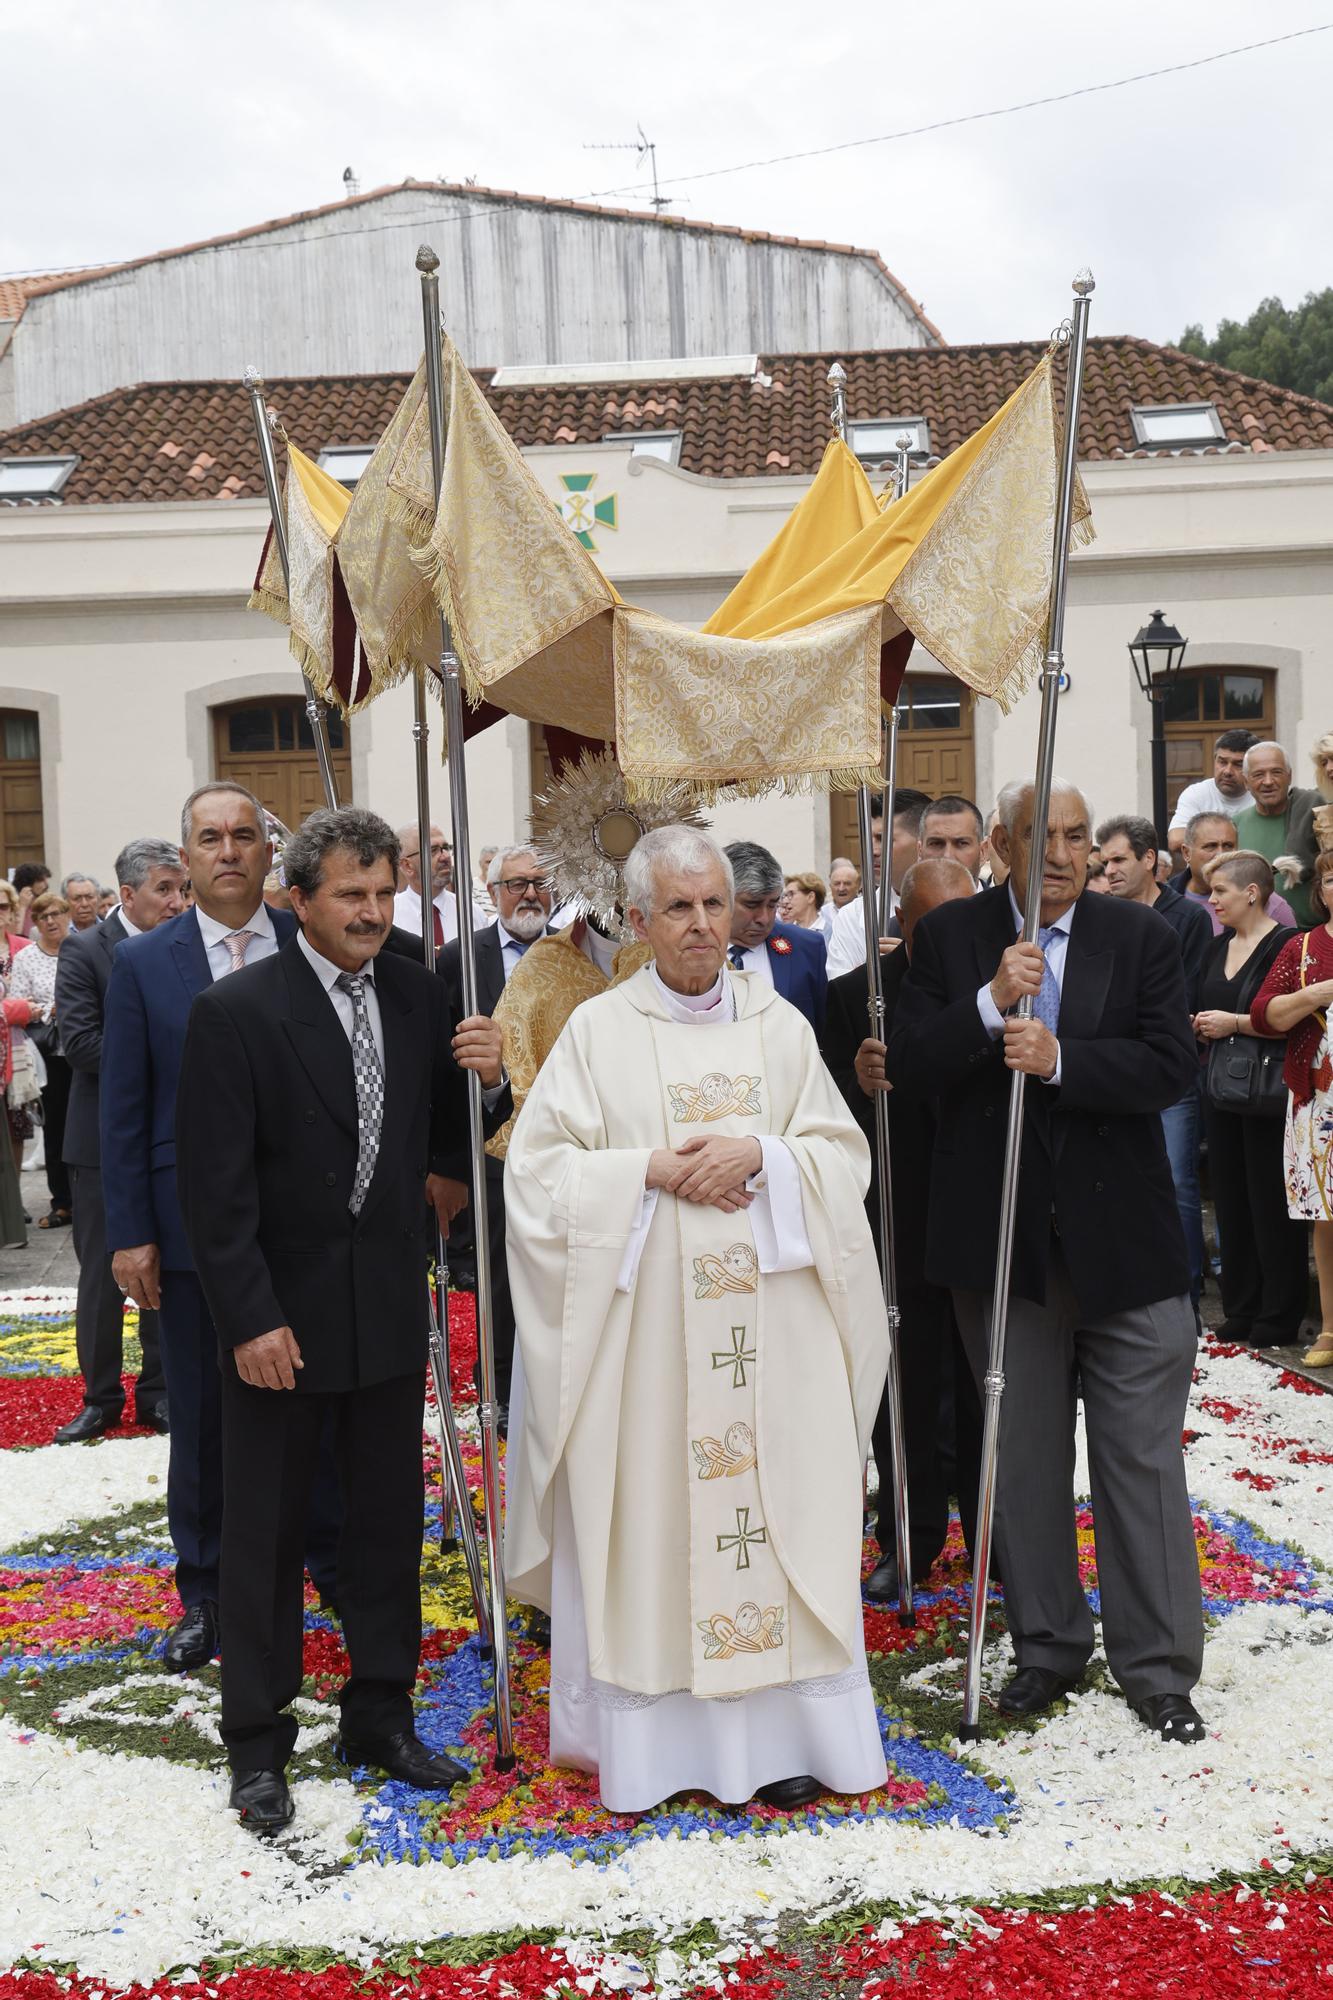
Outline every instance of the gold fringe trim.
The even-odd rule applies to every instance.
[[[419,544],[430,540],[436,525],[436,514],[426,507],[416,504],[395,488],[390,487],[385,491],[384,510],[386,519],[402,530],[412,546],[411,551],[415,560]]]
[[[284,626],[289,625],[290,607],[286,597],[257,585],[252,591],[247,602],[247,609],[260,612]]]
[[[678,788],[685,788],[693,805],[710,806],[729,800],[777,794],[788,797],[860,790],[865,787],[882,792],[885,780],[881,765],[875,764],[801,773],[794,772],[725,779],[682,771],[638,777],[624,773],[626,798],[631,802],[664,803]]]

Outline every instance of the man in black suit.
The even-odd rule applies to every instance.
[[[951,1469],[969,1548],[975,1519],[979,1434],[975,1388],[965,1360],[953,1372],[953,1420],[946,1436],[942,1404],[958,1337],[949,1290],[926,1277],[927,1199],[935,1125],[933,1105],[890,1092],[889,1113],[893,1206],[891,1223],[900,1316],[899,1349],[913,1582],[923,1585],[944,1546],[948,1530]],[[874,1094],[888,1090],[884,1067],[885,1044],[868,1034],[868,978],[864,963],[830,982],[827,1020],[820,1051],[871,1148],[872,1177],[866,1205],[878,1249],[880,1215],[874,1112]],[[903,943],[881,954],[886,1033],[892,1026],[918,923],[941,903],[973,896],[976,884],[964,862],[934,856],[915,863],[902,880],[900,906]],[[876,1531],[882,1557],[863,1588],[870,1602],[896,1603],[899,1597],[891,1433],[886,1395],[871,1438],[880,1487]]]
[[[145,838],[130,842],[115,859],[120,906],[98,924],[67,936],[56,964],[56,1003],[62,1046],[72,1072],[62,1154],[70,1170],[73,1204],[73,1240],[79,1266],[75,1335],[85,1398],[78,1414],[54,1433],[56,1443],[80,1442],[97,1437],[120,1422],[124,1404],[122,1381],[124,1296],[113,1276],[107,1242],[101,1171],[99,1097],[105,999],[117,946],[124,938],[138,935],[181,913],[184,876],[178,847],[164,840]],[[138,1314],[142,1364],[136,1388],[134,1421],[165,1434],[169,1426],[156,1311],[146,1306]]]
[[[497,911],[496,922],[474,932],[478,1012],[491,1017],[512,973],[531,944],[548,930],[552,906],[551,885],[535,852],[527,846],[496,850],[489,863],[487,880]],[[509,1285],[505,1233],[504,1162],[487,1156],[486,1173],[498,1422],[501,1434],[507,1436],[515,1331],[514,1315]],[[456,1022],[463,1014],[460,945],[456,937],[444,945],[437,957],[437,970],[445,984],[451,1015]],[[473,1241],[471,1214],[476,1205],[470,1200],[451,1237],[451,1261],[455,1245],[466,1257]],[[461,1149],[447,1170],[470,1195],[470,1159]]]
[[[255,1832],[285,1825],[294,1810],[283,1774],[298,1728],[288,1709],[302,1681],[302,1547],[322,1428],[331,1422],[345,1515],[338,1556],[337,1598],[353,1670],[341,1693],[340,1756],[415,1786],[443,1790],[467,1774],[455,1760],[432,1754],[415,1735],[412,1704],[421,1640],[419,1569],[423,1521],[422,1427],[427,1349],[425,1271],[431,1202],[447,1228],[450,1196],[433,1174],[467,1116],[464,1068],[481,1075],[492,1125],[508,1114],[498,1026],[478,1015],[462,1022],[451,1042],[445,991],[422,964],[379,953],[392,922],[399,842],[385,822],[358,807],[314,812],[284,848],[284,872],[301,932],[273,956],[199,994],[191,1015],[180,1073],[176,1127],[180,1207],[221,1350],[225,1507],[221,1558],[222,1734],[232,1769],[231,1803]]]
[[[118,945],[107,991],[99,1109],[106,1230],[115,1279],[142,1309],[159,1307],[171,1437],[167,1502],[183,1616],[164,1641],[163,1662],[173,1672],[202,1666],[218,1649],[218,1566],[223,1510],[220,1392],[216,1336],[183,1227],[176,1186],[175,1117],[179,1065],[194,996],[278,950],[297,929],[291,912],[267,908],[261,890],[273,856],[263,806],[253,792],[220,779],[195,790],[182,807],[180,860],[193,886],[194,902],[181,915]],[[333,1598],[339,1505],[328,1452],[321,1493],[313,1514],[307,1553],[312,1575],[326,1600]]]
[[[1012,784],[1001,793],[995,849],[1010,870],[1008,886],[936,910],[920,924],[889,1044],[888,1072],[896,1093],[939,1099],[926,1254],[927,1276],[952,1288],[961,1331],[979,1383],[986,1370],[1010,1084],[1015,1070],[1028,1079],[1010,1297],[995,1529],[1017,1671],[998,1698],[1004,1713],[1033,1714],[1077,1685],[1093,1648],[1093,1618],[1079,1583],[1072,1484],[1076,1395],[1084,1399],[1106,1658],[1138,1716],[1167,1741],[1198,1741],[1205,1729],[1189,1697],[1202,1667],[1201,1588],[1180,1444],[1196,1343],[1186,1256],[1159,1113],[1182,1096],[1197,1066],[1177,941],[1157,913],[1115,898],[1083,895],[1092,832],[1086,802],[1072,786],[1055,783],[1041,862],[1033,858],[1032,785]],[[1040,898],[1040,944],[1018,943],[1028,893]],[[1036,1002],[1031,1020],[1011,1018],[1022,995]]]

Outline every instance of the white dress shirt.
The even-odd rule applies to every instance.
[[[757,976],[765,985],[773,986],[774,982],[768,945],[766,941],[756,946],[745,948],[741,953],[741,964],[733,969]],[[738,947],[728,944],[728,962],[731,963],[731,955]]]
[[[240,929],[253,933],[248,942],[245,960],[246,965],[257,963],[275,953],[280,948],[267,906],[261,901],[257,909],[248,919],[234,924],[219,923],[196,904],[196,915],[211,975],[215,982],[234,971],[230,950],[224,941]]]
[[[504,979],[507,984],[524,953],[536,939],[521,939],[514,936],[498,918],[493,918],[501,950],[501,959]]]
[[[1075,905],[1071,905],[1051,928],[1054,932],[1046,947],[1046,960],[1062,996],[1068,941],[1072,928]],[[1005,1021],[994,1001],[988,982],[980,987],[977,996],[978,1010],[983,1024],[993,1039],[1003,1035]],[[1024,920],[1011,887],[1009,899],[1017,937],[1022,935]],[[1062,1063],[1057,1039],[1056,1067],[1051,1077],[1040,1079],[1050,1087],[1057,1087],[1061,1083]]]
[[[315,950],[301,930],[298,934],[298,947],[309,964],[327,995],[350,1043],[353,1036],[355,1009],[351,995],[338,987],[336,982],[343,976],[343,970]],[[364,994],[367,1013],[382,1073],[385,1067],[385,1054],[381,1016],[374,976],[375,962],[373,958],[360,968],[365,977]]]
[[[410,886],[395,894],[393,923],[416,937],[421,935],[421,900],[417,890]],[[432,899],[441,919],[442,943],[448,943],[458,936],[457,900],[452,890],[444,889]],[[474,904],[469,904],[474,929],[482,928],[495,917],[494,909],[485,914]]]
[[[123,905],[118,908],[122,926],[127,936],[137,936],[142,934],[141,929],[130,920]]]

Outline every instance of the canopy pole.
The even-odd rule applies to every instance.
[[[290,566],[287,536],[271,430],[272,419],[264,397],[265,384],[258,371],[251,367],[245,370],[245,384],[250,400],[275,541],[285,582],[290,593]],[[306,715],[311,729],[326,807],[337,810],[339,801],[329,742],[326,706],[317,693],[308,675],[303,673]]]
[[[892,912],[892,849],[896,794],[896,773],[902,710],[900,701],[896,695],[890,712],[881,817],[882,841],[886,844],[887,858],[881,869],[879,888],[879,933],[886,936]],[[903,498],[909,487],[911,435],[903,432],[895,441],[894,503]]]
[[[1026,1078],[1021,1071],[1012,1072],[987,1367],[984,1383],[984,1415],[963,1720],[959,1733],[964,1742],[980,1739],[980,1699],[1004,1378],[1004,1362],[1024,1120]],[[1060,684],[1064,671],[1063,639],[1078,441],[1090,300],[1095,280],[1084,270],[1073,279],[1073,310],[1066,334],[1069,350],[1060,477],[1056,508],[1046,650],[1041,676],[1041,706],[1032,813],[1032,858],[1022,940],[1036,944],[1040,922],[1040,865],[1046,842],[1052,782]],[[1031,995],[1021,998],[1016,1018],[1032,1019],[1035,1003]]]
[[[915,1625],[900,1357],[900,1315],[892,1225],[892,1186],[887,1092],[873,1094],[878,1179],[880,1269],[889,1340],[886,1382],[894,1482],[895,1540],[899,1585],[899,1624],[909,1628]],[[872,824],[872,792],[863,785],[858,792],[858,822],[870,1033],[876,1040],[885,1041],[885,1011],[879,943],[881,926],[874,870]],[[832,391],[832,423],[838,438],[847,441],[846,370],[840,362],[833,362],[828,378]],[[881,871],[885,880],[891,875],[892,819],[882,826]],[[890,762],[886,790],[891,790],[893,766]]]
[[[496,1769],[504,1772],[514,1767],[511,1688],[502,1539],[502,1520],[485,1143],[481,1081],[475,1071],[467,1071],[474,1227],[484,1513],[494,1666]],[[449,621],[440,615],[440,672],[443,685],[454,852],[463,1011],[466,1017],[477,1012],[477,974],[470,906],[471,871],[460,661],[453,644]],[[444,473],[445,431],[440,338],[439,259],[430,246],[422,244],[415,259],[421,285],[434,492],[437,506]],[[417,673],[418,716],[425,710],[424,674]]]

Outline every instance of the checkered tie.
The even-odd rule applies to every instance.
[[[1034,1015],[1053,1035],[1057,1033],[1060,1007],[1060,988],[1050,963],[1049,954],[1053,940],[1064,935],[1055,927],[1042,926],[1039,931],[1038,942],[1046,957],[1040,989],[1034,1003]]]
[[[744,970],[744,958],[745,948],[733,942],[728,948],[728,960],[732,970],[739,971]]]
[[[352,1000],[354,1017],[351,1041],[353,1057],[358,1119],[358,1160],[349,1208],[359,1215],[372,1179],[381,1138],[384,1100],[383,1073],[371,1026],[365,992],[366,974],[339,974],[335,985]]]
[[[243,967],[249,942],[257,933],[246,928],[226,935],[223,940],[231,959],[230,971],[235,972]]]

